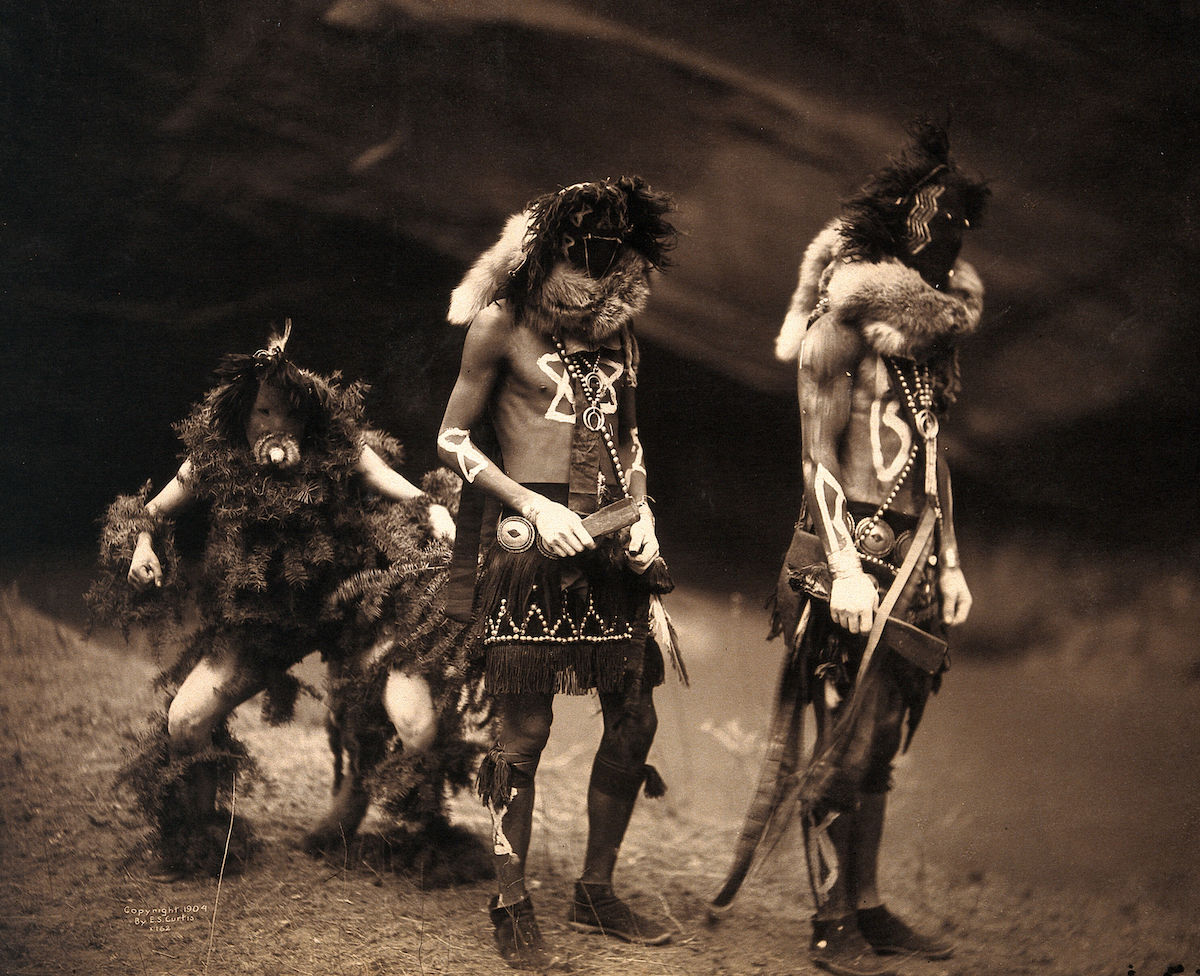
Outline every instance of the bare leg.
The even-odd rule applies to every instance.
[[[336,792],[330,809],[318,824],[304,837],[303,846],[308,853],[315,855],[338,848],[348,848],[368,810],[370,797],[363,786],[359,770],[352,765],[350,772],[342,781]]]
[[[650,689],[645,689],[635,701],[630,702],[624,694],[601,693],[600,698],[606,727],[592,769],[588,795],[589,833],[583,873],[576,885],[568,920],[574,929],[610,936],[643,945],[660,945],[670,940],[671,932],[658,922],[637,914],[613,892],[611,883],[616,861],[646,772],[645,763],[658,725]]]
[[[874,908],[882,903],[877,884],[877,869],[887,803],[887,793],[864,793],[861,798],[859,808],[854,817],[853,827],[854,873],[853,871],[855,908],[860,909]]]
[[[370,806],[371,797],[364,784],[364,777],[387,752],[385,722],[377,725],[373,720],[369,729],[356,728],[345,736],[338,723],[345,717],[331,716],[331,747],[339,764],[344,751],[349,756],[347,776],[335,775],[335,790],[332,805],[326,814],[304,837],[303,848],[314,855],[347,847],[356,834]],[[437,717],[428,680],[405,671],[389,671],[381,695],[383,714],[394,729],[406,754],[417,755],[428,751],[433,744],[437,731]],[[361,675],[393,648],[394,641],[387,637],[364,652],[354,666]],[[335,704],[335,714],[341,710]]]
[[[422,677],[403,671],[394,671],[389,673],[383,693],[383,702],[387,715],[402,743],[405,753],[424,753],[432,746],[437,730],[437,717],[428,682]]]
[[[202,751],[211,745],[213,731],[236,707],[264,688],[265,682],[257,675],[239,672],[236,662],[231,657],[217,661],[206,658],[198,663],[182,684],[168,710],[168,728],[171,755],[175,758],[190,756]],[[214,771],[206,764],[194,765],[184,800],[198,820],[214,811],[217,786]]]
[[[531,839],[537,763],[548,739],[553,718],[551,693],[498,694],[496,704],[500,727],[499,741],[503,759],[509,766],[511,795],[507,805],[493,808],[493,837],[498,889],[498,907],[514,905],[526,897],[525,868]]]

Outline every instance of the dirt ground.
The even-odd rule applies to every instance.
[[[250,702],[234,723],[267,774],[265,784],[236,798],[235,815],[250,819],[265,846],[243,875],[167,884],[149,881],[138,843],[144,832],[127,792],[113,783],[125,749],[155,703],[151,666],[141,649],[104,634],[85,641],[74,624],[38,610],[12,585],[0,594],[0,825],[4,866],[0,889],[0,973],[157,976],[425,974],[472,976],[510,972],[493,953],[485,910],[488,881],[434,890],[385,866],[378,837],[387,825],[369,818],[367,851],[323,861],[309,859],[294,844],[327,803],[331,771],[317,702],[306,703],[290,727],[267,728]],[[1063,681],[1068,663],[957,665],[898,772],[881,873],[891,907],[957,939],[960,950],[948,963],[904,962],[910,976],[1083,976],[1200,973],[1195,685],[1147,690],[1145,671],[1123,674],[1118,694],[1109,682]],[[670,919],[675,939],[663,948],[637,948],[571,932],[563,920],[583,845],[583,795],[596,727],[587,699],[563,703],[542,769],[531,874],[543,927],[581,974],[732,976],[814,973],[806,958],[809,902],[795,849],[750,878],[729,915],[715,927],[706,922],[706,904],[719,885],[757,768],[778,645],[763,645],[763,615],[726,596],[680,591],[672,610],[692,654],[693,688],[663,687],[656,762],[672,790],[639,806],[618,868],[617,885],[642,911]],[[484,813],[469,796],[453,800],[455,821],[486,838]],[[1015,701],[1028,710],[1013,722]],[[730,653],[748,654],[731,668]]]

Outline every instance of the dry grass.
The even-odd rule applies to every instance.
[[[242,877],[211,879],[164,885],[147,880],[136,844],[142,830],[123,792],[112,785],[125,745],[152,706],[151,667],[138,655],[100,643],[85,643],[75,631],[33,610],[11,589],[0,596],[0,762],[6,787],[0,795],[5,867],[0,889],[0,971],[9,976],[52,974],[323,976],[442,974],[477,976],[510,972],[494,954],[484,908],[488,883],[425,891],[418,880],[384,870],[379,858],[356,853],[314,862],[292,846],[325,806],[330,773],[326,745],[312,711],[285,729],[264,728],[251,706],[238,715],[237,728],[265,769],[268,784],[238,799],[238,812],[254,822],[265,848]],[[776,864],[751,879],[727,920],[712,928],[705,921],[706,902],[719,884],[736,824],[687,815],[686,804],[644,803],[631,826],[617,883],[641,910],[669,918],[677,930],[672,945],[654,950],[571,933],[563,921],[584,838],[583,794],[590,750],[556,723],[556,734],[568,741],[547,760],[541,777],[532,870],[539,913],[548,936],[569,949],[576,972],[584,974],[750,976],[761,973],[806,973],[808,899],[795,850],[785,851]],[[900,804],[884,877],[893,905],[926,921],[949,918],[962,949],[950,963],[904,965],[913,976],[978,973],[1070,976],[1159,972],[1171,962],[1200,967],[1194,905],[1172,903],[1170,891],[1130,894],[1116,878],[1111,890],[1017,884],[1005,879],[1003,862],[967,872],[939,860]],[[486,837],[485,815],[469,797],[453,802],[455,820]],[[378,835],[388,825],[369,819],[365,830]],[[690,790],[719,789],[720,784],[693,784]]]

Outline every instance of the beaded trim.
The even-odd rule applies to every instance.
[[[549,625],[541,607],[536,604],[530,606],[523,621],[519,626],[510,613],[507,599],[502,599],[494,616],[488,619],[484,645],[504,643],[609,643],[630,640],[633,636],[632,623],[627,623],[623,631],[619,631],[612,625],[606,624],[596,611],[590,595],[588,607],[577,623],[565,609],[553,625]],[[590,634],[584,632],[590,624],[594,625]]]

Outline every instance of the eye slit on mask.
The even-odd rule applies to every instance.
[[[623,245],[623,237],[616,236],[586,233],[577,238],[570,239],[565,248],[566,257],[571,264],[593,278],[601,278],[611,270]]]

